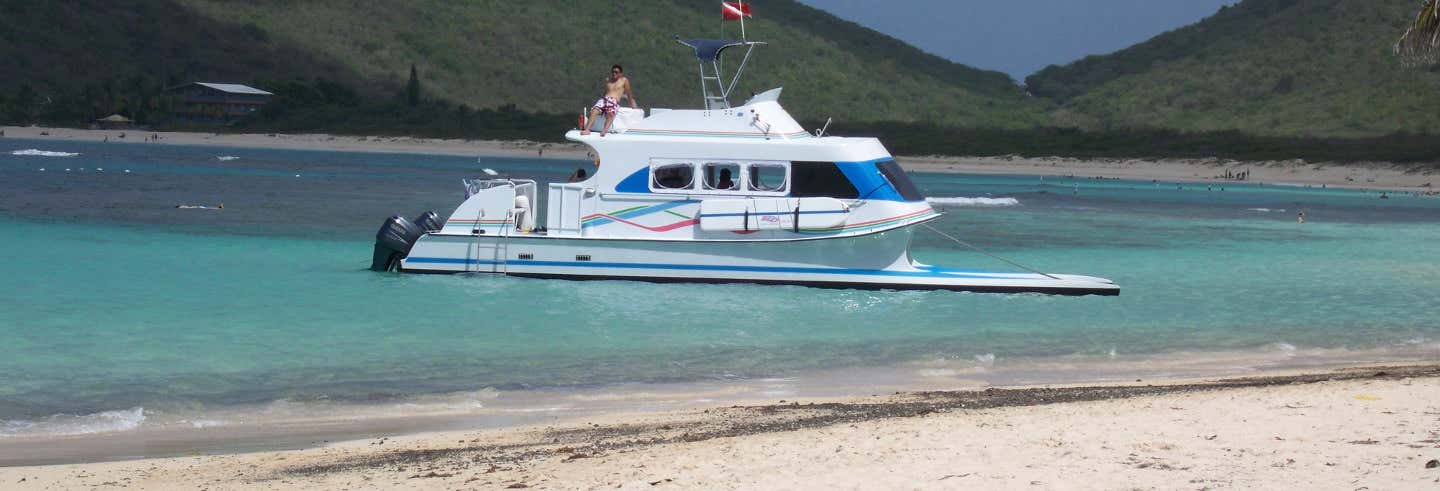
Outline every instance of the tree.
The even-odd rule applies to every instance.
[[[1412,65],[1428,65],[1440,62],[1440,1],[1434,0],[1423,0],[1419,11],[1412,25],[1395,45],[1395,50],[1405,63]]]
[[[13,99],[12,106],[12,119],[21,124],[33,124],[38,117],[39,96],[29,84],[22,84]]]
[[[419,105],[420,91],[420,85],[416,68],[414,64],[410,68],[410,76],[407,84],[405,93],[406,97],[406,102],[413,107]]]

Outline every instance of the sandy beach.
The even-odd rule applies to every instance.
[[[1180,183],[1204,183],[1217,186],[1233,183],[1347,188],[1425,193],[1433,193],[1440,184],[1440,167],[1422,167],[1382,162],[1368,162],[1339,164],[1298,160],[1249,162],[1211,158],[1197,159],[1079,159],[1060,157],[1043,157],[1031,158],[1015,156],[985,157],[949,157],[943,156],[909,157],[901,156],[896,159],[909,170],[919,172],[949,172],[975,174],[1000,174],[1074,177],[1078,179],[1118,179]],[[1248,171],[1248,179],[1241,181],[1223,178],[1227,171],[1233,174]]]
[[[1221,178],[1227,173],[1249,172],[1247,183],[1323,186],[1419,192],[1433,192],[1440,183],[1440,167],[1425,168],[1381,162],[1336,164],[1307,162],[1300,160],[1250,162],[1216,159],[1078,159],[1059,157],[1033,157],[901,156],[896,159],[909,170],[919,172],[1061,176],[1081,178],[1124,179],[1146,181],[1214,183],[1237,182]],[[160,144],[393,153],[413,153],[472,156],[477,155],[586,159],[587,149],[579,144],[512,141],[434,139],[408,137],[363,137],[320,134],[237,134],[129,131],[7,126],[0,129],[7,138],[71,141],[101,141],[145,143],[148,136],[156,135]]]
[[[70,489],[98,487],[220,489],[495,489],[499,488],[588,489],[775,489],[779,488],[916,489],[992,487],[1054,489],[1294,488],[1343,489],[1423,489],[1440,483],[1440,364],[1428,363],[1273,374],[1216,380],[1154,381],[1088,386],[1051,386],[906,393],[841,400],[797,400],[637,415],[610,415],[548,425],[480,431],[455,431],[344,442],[305,450],[47,466],[0,468],[0,482],[8,489]]]

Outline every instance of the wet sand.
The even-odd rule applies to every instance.
[[[304,450],[50,466],[0,468],[0,482],[9,489],[65,489],[99,486],[154,488],[263,489],[419,488],[424,489],[564,488],[886,488],[1024,487],[1085,489],[1259,487],[1400,489],[1433,487],[1440,483],[1440,458],[1440,362],[1202,380],[916,392],[836,400],[789,400],[647,414],[614,414],[549,425],[479,431],[456,431],[346,442]]]
[[[1359,163],[1313,163],[1300,160],[1249,162],[1214,159],[1077,159],[1058,157],[1031,157],[901,156],[896,159],[910,171],[931,172],[1063,176],[1112,179],[1153,180],[1168,182],[1235,182],[1324,186],[1420,192],[1436,191],[1440,185],[1440,164],[1401,165],[1381,162]],[[478,155],[532,157],[578,160],[586,159],[587,148],[580,144],[509,141],[434,139],[408,137],[363,137],[320,134],[235,134],[98,130],[13,126],[0,128],[7,138],[71,141],[100,141],[146,143],[146,136],[159,135],[158,144],[205,145],[239,147],[474,156]],[[1250,172],[1247,181],[1226,180],[1222,178],[1226,172]]]

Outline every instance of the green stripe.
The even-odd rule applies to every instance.
[[[656,205],[643,205],[612,212],[601,212],[602,214],[607,215],[616,216],[633,211],[638,210],[652,206],[658,206]],[[581,222],[595,221],[608,218],[604,216],[595,216],[586,219]]]

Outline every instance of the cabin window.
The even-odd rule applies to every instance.
[[[757,163],[748,165],[748,187],[750,191],[771,192],[777,192],[784,191],[786,183],[787,167],[782,164],[761,164]]]
[[[924,197],[905,172],[897,163],[892,160],[886,160],[877,163],[877,167],[881,173],[899,193],[905,201],[923,201]]]
[[[792,162],[791,197],[829,197],[839,199],[856,199],[860,196],[858,191],[848,178],[834,162]]]
[[[691,190],[694,179],[694,168],[692,164],[685,163],[659,165],[652,167],[652,188],[658,190]]]
[[[741,178],[740,165],[735,163],[707,163],[702,166],[704,190],[737,191],[741,189],[740,184]]]

